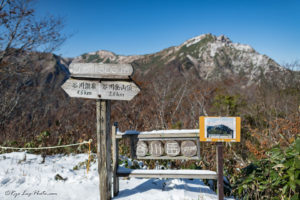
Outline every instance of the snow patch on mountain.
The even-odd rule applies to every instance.
[[[208,46],[210,50],[210,56],[213,57],[215,56],[219,48],[226,46],[224,45],[226,44],[219,41],[216,41],[216,42],[208,44]]]
[[[181,45],[186,45],[186,47],[188,47],[199,42],[206,37],[207,37],[207,34],[202,34],[204,35],[197,36],[188,40]]]
[[[193,75],[196,71],[198,77],[206,79],[217,79],[228,76],[235,77],[242,76],[253,83],[253,80],[259,79],[261,73],[269,76],[274,71],[285,73],[286,70],[267,56],[256,52],[250,45],[237,43],[233,43],[229,38],[224,35],[217,36],[210,34],[203,34],[192,38],[184,42],[180,45],[168,48],[154,54],[138,55],[127,56],[117,55],[111,52],[103,51],[93,52],[99,56],[99,58],[89,57],[85,58],[79,57],[79,62],[121,63],[135,63],[137,70],[141,70],[144,73],[148,73],[159,65],[178,65],[177,68],[182,69],[181,74],[192,72]]]
[[[232,43],[232,46],[237,50],[247,52],[254,52],[254,50],[251,46],[243,44],[236,43]]]

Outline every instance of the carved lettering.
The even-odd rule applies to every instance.
[[[180,151],[180,147],[177,141],[167,141],[165,144],[165,153],[169,156],[175,156],[179,155]]]
[[[158,157],[163,155],[164,151],[164,149],[162,143],[159,141],[151,141],[150,143],[149,150],[151,155],[155,157]]]
[[[190,157],[195,156],[197,153],[197,148],[196,144],[192,141],[183,141],[181,144],[181,152],[183,156]]]
[[[131,76],[133,73],[133,69],[131,65],[129,64],[110,64],[90,63],[71,63],[69,67],[69,70],[71,74],[71,76],[79,77],[100,78],[121,78],[128,79],[128,76]]]
[[[97,81],[81,80],[73,79],[69,79],[63,84],[62,88],[70,95],[68,96],[75,97],[86,98],[95,99],[99,99],[98,95],[98,91],[100,88],[100,83],[96,82]]]
[[[140,141],[137,143],[136,154],[138,157],[143,157],[147,155],[148,151],[148,147],[146,143],[147,142]]]

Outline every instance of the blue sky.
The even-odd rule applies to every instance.
[[[280,64],[300,59],[300,0],[197,0],[94,0],[41,0],[34,5],[39,15],[57,15],[65,18],[66,22],[65,33],[75,33],[56,53],[66,57],[73,57],[88,52],[96,51],[101,49],[108,50],[123,55],[144,54],[156,52],[168,47],[178,45],[191,38],[206,33],[211,33],[217,36],[223,34],[227,36],[234,42],[248,44],[260,53],[268,55]]]

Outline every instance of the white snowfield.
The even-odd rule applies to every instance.
[[[97,169],[97,163],[91,163],[90,171],[87,175],[85,165],[77,170],[73,170],[73,167],[88,159],[88,154],[63,155],[47,156],[45,162],[41,164],[42,160],[41,155],[35,155],[23,152],[13,152],[15,153],[0,154],[0,199],[3,200],[99,200],[99,181]],[[118,196],[112,199],[129,200],[212,200],[217,199],[217,195],[207,186],[200,180],[178,179],[140,179],[136,178],[126,179],[120,178],[120,191]],[[58,173],[64,180],[54,180]]]

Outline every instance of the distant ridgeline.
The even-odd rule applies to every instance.
[[[216,136],[219,135],[220,137],[225,136],[231,136],[232,139],[233,137],[233,130],[227,126],[222,124],[221,125],[209,126],[207,127],[207,131],[208,137],[212,136]]]

